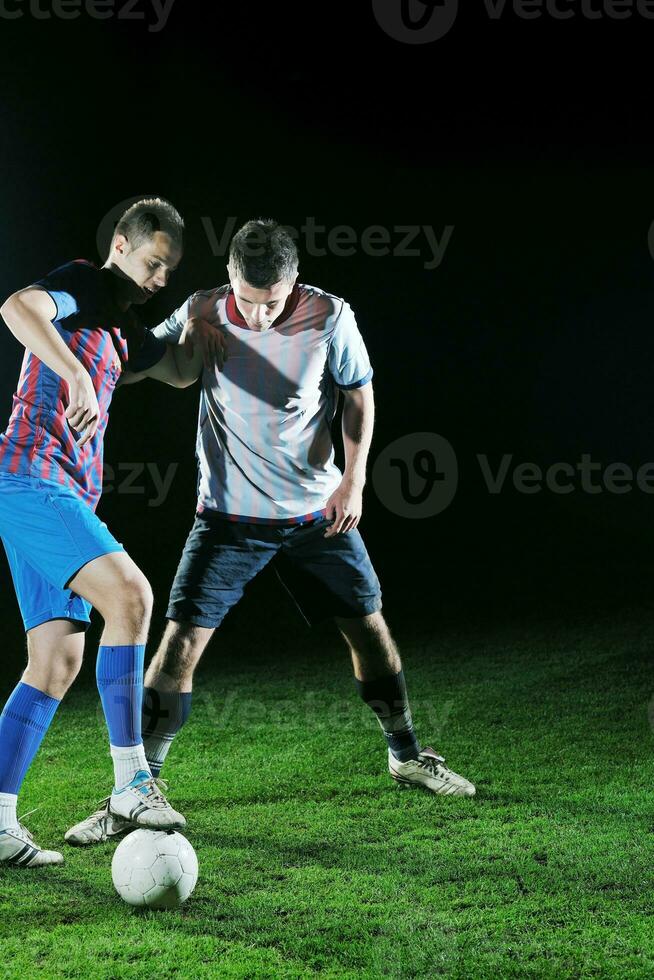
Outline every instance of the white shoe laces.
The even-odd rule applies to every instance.
[[[94,804],[100,808],[97,810],[82,822],[84,825],[100,819],[108,814],[108,809],[110,798],[110,796],[99,801]]]
[[[42,808],[42,805],[41,805],[22,815],[18,818],[20,824],[22,825],[22,822],[25,818],[30,816],[37,811]]]
[[[38,848],[40,846],[35,844],[32,833],[23,825],[22,821],[40,809],[42,805],[22,815],[18,819],[18,830],[21,837]],[[15,834],[15,827],[14,832]]]
[[[147,791],[148,803],[160,807],[169,807],[170,805],[163,794],[162,790],[168,791],[168,784],[163,778],[151,776],[148,780],[140,784],[138,788],[147,787]],[[111,797],[109,796],[95,803],[99,807],[84,823],[89,823],[110,815],[113,816],[110,812],[109,808]]]
[[[38,845],[34,841],[33,836],[22,823],[19,823],[19,828],[12,828],[11,832],[13,836],[18,837],[28,843],[40,849]]]
[[[163,792],[168,789],[168,785],[166,781],[159,777],[152,776],[138,786],[140,792],[143,788],[147,788],[147,794],[148,804],[156,808],[171,808]]]

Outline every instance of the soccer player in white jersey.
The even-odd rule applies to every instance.
[[[144,742],[151,771],[158,776],[173,738],[189,716],[194,669],[213,634],[253,577],[271,561],[309,624],[332,617],[349,647],[358,695],[374,710],[387,743],[389,773],[401,786],[419,785],[437,794],[471,797],[476,791],[471,782],[449,769],[441,755],[419,743],[413,725],[401,660],[382,613],[380,585],[357,527],[362,513],[362,497],[374,418],[372,367],[349,303],[316,287],[298,284],[298,253],[292,237],[273,220],[257,220],[246,223],[232,239],[228,266],[229,284],[195,294],[153,333],[169,342],[178,342],[183,331],[197,343],[200,335],[206,352],[196,449],[199,463],[197,512],[172,587],[164,636],[146,674],[143,721]],[[91,844],[123,833],[130,827],[103,808],[67,832],[69,844]],[[344,398],[342,421],[345,462],[343,474],[335,465],[331,430],[340,391]]]

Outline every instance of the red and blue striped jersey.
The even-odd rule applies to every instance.
[[[103,443],[112,396],[121,373],[126,370],[143,372],[163,358],[167,346],[142,325],[131,312],[122,314],[115,305],[112,284],[114,273],[81,260],[60,267],[33,285],[47,291],[58,308],[52,325],[91,376],[98,401],[100,416],[95,436],[81,448],[76,444],[79,437],[64,415],[70,402],[68,384],[26,348],[9,423],[4,433],[0,435],[0,475],[27,475],[68,487],[95,511],[102,491]]]

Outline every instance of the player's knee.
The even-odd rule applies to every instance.
[[[397,648],[382,613],[379,611],[366,616],[354,619],[337,619],[336,623],[351,649],[360,654],[372,657],[381,656],[386,658],[398,656]]]
[[[388,632],[388,628],[382,612],[381,611],[377,611],[366,616],[362,617],[360,621],[363,628],[372,633],[383,633]]]
[[[49,645],[45,648],[40,644],[28,641],[28,673],[35,676],[39,687],[45,690],[50,696],[61,699],[77,677],[81,668],[83,660],[83,648],[73,650],[68,642],[58,646]]]
[[[57,679],[61,685],[67,688],[74,682],[82,666],[83,656],[83,652],[72,652],[68,649],[64,649],[54,656],[54,671]]]
[[[153,596],[152,589],[146,577],[137,569],[120,578],[107,602],[106,609],[108,614],[105,619],[117,618],[124,623],[128,623],[140,628],[148,625],[151,617],[153,606]]]
[[[376,645],[382,637],[388,633],[388,629],[380,611],[369,615],[355,618],[337,618],[336,623],[339,629],[347,640],[355,646],[363,645],[367,646]]]
[[[161,650],[162,669],[167,673],[176,678],[182,678],[193,671],[201,656],[206,644],[206,638],[204,634],[208,632],[190,624],[170,622]]]
[[[127,617],[137,626],[142,627],[149,625],[153,608],[153,594],[151,586],[145,577],[143,577],[137,581],[131,583],[125,594],[125,609]]]

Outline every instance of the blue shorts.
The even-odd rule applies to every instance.
[[[103,555],[124,550],[94,512],[68,488],[30,476],[10,476],[2,474],[0,478],[0,533],[7,555],[24,625],[26,631],[51,620],[63,618],[89,623],[91,604],[65,587],[71,579],[88,562]]]
[[[186,543],[171,591],[167,619],[208,628],[217,628],[229,610],[242,596],[246,585],[274,558],[276,572],[310,626],[329,617],[358,618],[379,611],[382,606],[380,585],[358,529],[327,539],[323,535],[332,522],[324,517],[301,524],[283,527],[229,521],[207,509],[196,518]]]

